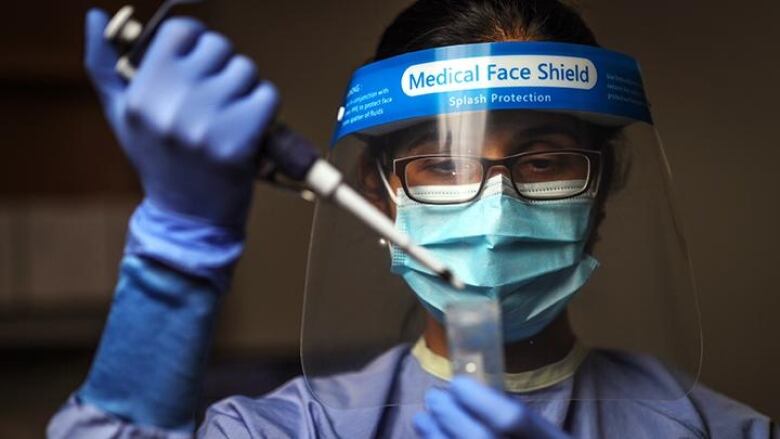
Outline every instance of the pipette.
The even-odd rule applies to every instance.
[[[306,199],[313,199],[312,194],[334,203],[356,217],[386,240],[408,254],[456,289],[463,289],[464,285],[449,268],[440,262],[427,250],[412,243],[409,237],[397,229],[388,217],[344,182],[342,174],[326,160],[320,157],[315,146],[305,138],[276,121],[265,135],[260,153],[262,157],[257,178],[279,186],[288,187],[279,180],[279,174],[304,186],[302,194]],[[203,0],[166,0],[157,10],[146,26],[134,18],[134,7],[125,5],[113,17],[105,29],[104,37],[114,45],[121,55],[115,69],[121,76],[130,81],[157,29],[175,6],[190,3],[197,3]]]

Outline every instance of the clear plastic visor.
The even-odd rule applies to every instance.
[[[505,352],[505,390],[528,400],[671,400],[685,395],[698,377],[701,354],[699,315],[684,235],[674,204],[669,169],[655,128],[645,122],[622,126],[596,114],[526,110],[495,110],[452,114],[399,122],[350,135],[338,141],[329,158],[344,174],[348,183],[395,221],[397,226],[452,268],[467,285],[466,291],[454,290],[387,245],[365,226],[330,203],[318,203],[313,226],[303,321],[301,354],[305,379],[317,399],[330,408],[361,408],[422,403],[427,388],[445,385],[453,370],[446,353],[446,304],[468,296],[493,298],[500,304]]]

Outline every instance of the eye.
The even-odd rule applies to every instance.
[[[426,170],[437,173],[443,174],[456,175],[460,173],[468,172],[474,167],[467,163],[454,161],[454,160],[443,159],[438,161],[427,164]]]
[[[441,173],[455,173],[457,168],[455,163],[451,161],[447,160],[442,160],[440,161],[433,161],[429,162],[425,168],[426,170]]]
[[[558,172],[562,167],[561,159],[554,156],[546,156],[544,157],[536,157],[525,160],[520,165],[523,173],[528,174],[542,174]]]
[[[531,169],[535,171],[545,171],[550,169],[554,167],[555,165],[554,161],[550,159],[533,159],[527,162],[527,166]]]
[[[513,170],[515,180],[521,182],[540,182],[561,180],[584,179],[588,176],[589,163],[586,156],[576,153],[538,153],[521,158],[516,164]]]
[[[458,184],[478,182],[481,178],[482,168],[481,161],[465,158],[438,157],[422,157],[409,163],[406,169],[407,183],[424,185],[431,184]]]

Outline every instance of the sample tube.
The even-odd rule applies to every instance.
[[[453,375],[468,375],[480,382],[498,390],[504,390],[504,357],[500,305],[493,299],[476,297],[450,302],[445,309],[445,317],[448,341],[448,347]]]

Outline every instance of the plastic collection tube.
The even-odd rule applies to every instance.
[[[481,382],[498,390],[503,390],[504,384],[504,358],[500,307],[498,301],[488,298],[477,297],[468,299],[453,301],[445,308],[445,316],[449,355],[452,366],[453,375],[468,375]]]

